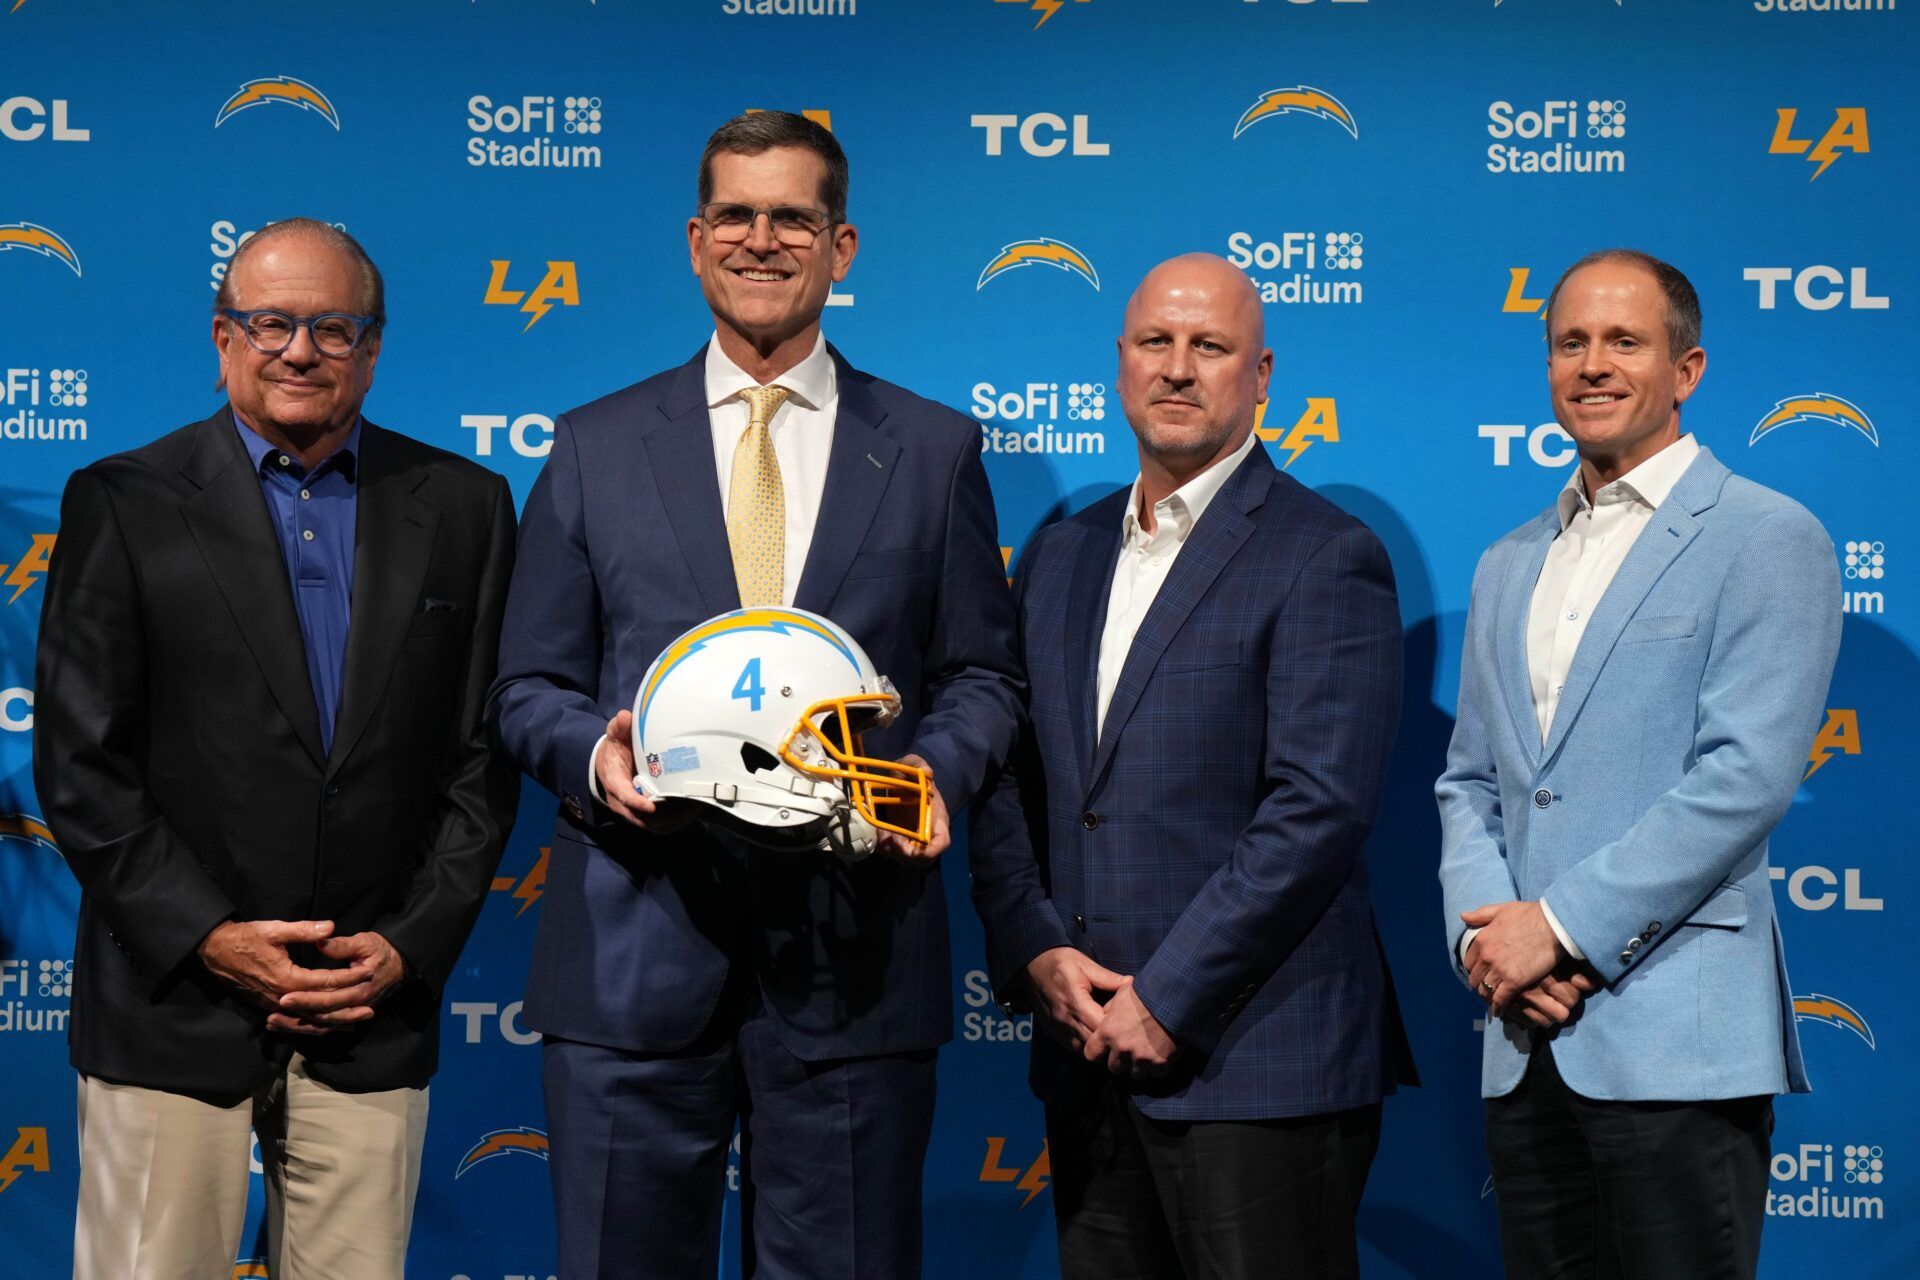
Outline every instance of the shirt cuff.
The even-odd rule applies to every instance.
[[[1473,941],[1482,931],[1484,927],[1470,927],[1464,932],[1459,947],[1459,962],[1464,969],[1467,965],[1467,952]]]
[[[1539,902],[1544,918],[1561,945],[1574,960],[1584,962],[1587,958],[1561,924],[1549,904],[1542,898]]]
[[[600,751],[609,741],[604,733],[597,741],[589,757],[589,774],[587,784],[588,794],[596,801],[603,805],[607,802],[598,777],[597,763]]]

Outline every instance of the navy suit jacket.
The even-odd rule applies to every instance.
[[[612,715],[631,705],[640,680],[658,652],[689,627],[739,606],[706,407],[703,350],[687,363],[561,416],[547,463],[527,503],[489,713],[506,747],[528,772],[562,798],[522,1021],[547,1035],[648,1053],[684,1048],[705,1028],[735,963],[751,965],[788,1049],[807,1060],[930,1049],[951,1037],[950,960],[941,876],[875,856],[851,868],[828,855],[779,854],[748,848],[695,824],[668,836],[640,832],[612,820],[587,794],[590,754]],[[955,815],[1005,757],[1016,734],[1023,686],[1012,652],[1012,613],[977,427],[958,414],[853,369],[835,351],[839,403],[821,509],[794,603],[844,626],[900,691],[904,710],[891,727],[866,735],[868,753],[888,759],[918,752]]]
[[[1227,481],[1191,531],[1133,641],[1096,742],[1097,657],[1128,496],[1124,489],[1036,535],[1016,576],[1020,648],[1031,682],[1031,734],[982,799],[971,840],[976,903],[987,929],[991,975],[1000,993],[1018,991],[1026,963],[1046,948],[1072,945],[1134,980],[1138,998],[1183,1048],[1172,1075],[1135,1097],[1144,1113],[1170,1120],[1262,1119],[1331,1112],[1376,1101],[1413,1073],[1373,919],[1362,846],[1375,812],[1399,713],[1401,629],[1391,568],[1381,544],[1364,526],[1276,469],[1257,447]],[[1033,1085],[1044,1096],[1072,1063],[1065,1048],[1036,1035]]]

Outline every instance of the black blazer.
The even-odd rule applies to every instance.
[[[65,491],[38,638],[34,775],[44,814],[83,890],[69,1038],[73,1066],[113,1082],[233,1098],[259,1087],[297,1046],[317,1080],[347,1092],[423,1086],[436,1067],[439,994],[488,891],[516,805],[517,774],[493,748],[482,719],[512,561],[515,519],[506,482],[475,464],[366,423],[361,431],[351,623],[334,742],[324,754],[285,562],[229,409],[73,474]],[[386,998],[372,1020],[319,1037],[268,1034],[263,1011],[205,971],[194,950],[209,929],[226,919],[332,919],[340,935],[375,929],[404,954],[414,975]],[[309,949],[298,963],[327,964]]]

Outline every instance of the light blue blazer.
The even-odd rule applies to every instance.
[[[1571,1088],[1593,1099],[1691,1101],[1808,1090],[1769,879],[1768,838],[1795,794],[1824,705],[1840,637],[1839,579],[1832,545],[1819,521],[1791,499],[1736,476],[1703,448],[1629,552],[1583,634],[1544,745],[1531,700],[1525,639],[1530,598],[1559,523],[1553,507],[1493,544],[1476,568],[1462,661],[1457,723],[1437,792],[1442,828],[1442,881],[1448,951],[1459,974],[1460,913],[1491,902],[1544,899],[1605,984],[1550,1041],[1556,1065]],[[1482,1095],[1501,1096],[1520,1083],[1534,1039],[1528,1030],[1491,1018],[1484,1039]]]

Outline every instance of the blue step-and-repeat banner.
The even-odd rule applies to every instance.
[[[1007,548],[1135,475],[1133,445],[1114,390],[1115,338],[1125,297],[1150,264],[1183,250],[1223,253],[1258,283],[1277,360],[1260,435],[1291,474],[1369,522],[1393,553],[1406,629],[1406,707],[1390,788],[1370,849],[1379,916],[1426,1085],[1392,1099],[1361,1223],[1368,1277],[1490,1277],[1499,1266],[1477,1091],[1479,1006],[1450,976],[1442,942],[1433,783],[1452,724],[1465,604],[1478,551],[1553,499],[1575,455],[1548,411],[1539,308],[1559,268],[1597,246],[1643,246],[1688,270],[1704,299],[1709,367],[1684,423],[1736,470],[1794,496],[1824,520],[1842,560],[1844,648],[1805,781],[1774,843],[1775,886],[1815,1094],[1778,1105],[1762,1274],[1883,1280],[1920,1274],[1920,1120],[1908,1094],[1919,1063],[1912,795],[1920,764],[1920,533],[1915,406],[1918,0],[482,0],[340,0],[322,5],[0,0],[0,1274],[38,1280],[68,1273],[76,1182],[74,1085],[65,1050],[77,890],[40,818],[29,770],[36,624],[66,475],[215,409],[208,307],[236,244],[265,221],[303,213],[348,227],[386,270],[391,319],[369,417],[500,470],[525,498],[561,411],[688,358],[710,331],[684,242],[698,155],[711,128],[745,108],[814,113],[848,149],[860,256],[826,313],[826,331],[854,362],[978,420]],[[554,798],[531,787],[488,905],[449,989],[409,1274],[429,1280],[547,1278],[555,1256],[536,1040],[516,1019],[548,861]],[[1038,1277],[1056,1272],[1046,1150],[1023,1070],[1031,1027],[990,1003],[959,852],[944,861],[955,924],[957,1011],[926,1174],[927,1270],[934,1277]],[[253,1225],[231,1275],[267,1275]]]

